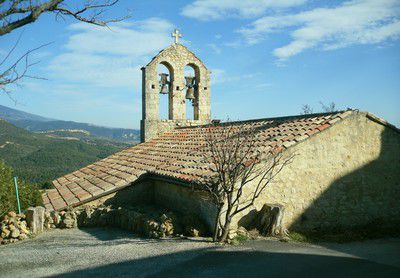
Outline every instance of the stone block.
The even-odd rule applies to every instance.
[[[26,214],[26,219],[28,226],[31,230],[33,234],[38,234],[42,232],[43,232],[44,228],[45,212],[45,208],[43,207],[29,207]]]

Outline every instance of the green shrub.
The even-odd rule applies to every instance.
[[[0,160],[0,217],[1,217],[10,211],[18,211],[15,192],[15,188],[13,180],[13,171],[11,168],[4,164],[4,162]],[[18,180],[19,198],[20,199],[21,211],[31,206],[42,205],[41,194],[37,185],[35,184],[30,184],[22,180]]]
[[[236,235],[231,241],[231,244],[234,245],[240,245],[249,240],[250,240],[250,237],[246,235],[240,234]]]
[[[53,184],[51,183],[53,182],[47,181],[45,182],[40,184],[39,187],[39,188],[44,189],[50,189],[54,188]]]
[[[305,235],[301,233],[295,232],[290,232],[289,235],[290,239],[294,241],[301,242],[311,242],[312,240],[310,239]]]

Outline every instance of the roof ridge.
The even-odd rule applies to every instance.
[[[367,112],[364,112],[367,118],[377,123],[385,126],[392,129],[397,132],[400,133],[400,129],[394,125],[370,112],[366,111]]]
[[[179,130],[186,129],[202,127],[213,126],[236,124],[249,123],[255,122],[270,121],[276,121],[280,120],[284,121],[293,119],[304,118],[311,118],[324,116],[335,115],[347,112],[349,111],[353,112],[357,112],[360,110],[356,109],[348,109],[346,110],[341,110],[333,112],[326,112],[307,114],[302,114],[286,116],[271,117],[245,120],[230,121],[222,122],[216,124],[210,123],[212,124],[200,125],[183,127],[179,127],[175,128],[175,130]]]

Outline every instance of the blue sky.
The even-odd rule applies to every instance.
[[[310,104],[316,112],[321,110],[320,100],[325,103],[335,102],[339,108],[356,108],[371,112],[400,127],[400,0],[355,0],[351,1],[275,0],[256,1],[236,0],[158,1],[148,0],[122,1],[108,12],[108,17],[119,17],[131,10],[132,18],[121,23],[113,24],[110,29],[87,25],[70,19],[55,20],[54,15],[45,15],[35,23],[0,38],[0,55],[4,56],[21,34],[21,40],[14,54],[14,58],[32,48],[51,42],[52,44],[42,48],[31,56],[31,61],[40,61],[29,74],[47,78],[47,80],[26,79],[19,87],[10,88],[16,104],[6,95],[0,95],[0,104],[48,117],[116,127],[139,128],[141,116],[141,75],[140,68],[162,49],[174,42],[170,35],[174,28],[179,28],[183,35],[183,43],[199,56],[212,72],[212,118],[248,119],[299,114],[303,104]]]

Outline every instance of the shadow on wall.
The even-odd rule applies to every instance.
[[[349,230],[366,229],[371,230],[382,231],[387,230],[393,232],[394,228],[398,233],[400,222],[400,137],[399,131],[389,127],[385,127],[381,135],[381,148],[379,157],[373,161],[354,171],[334,181],[325,192],[320,195],[289,228],[290,231],[337,232]],[[347,157],[348,160],[355,159],[349,155]],[[370,151],[366,148],[365,152]]]

